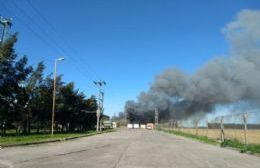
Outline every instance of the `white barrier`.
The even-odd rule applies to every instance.
[[[141,129],[146,129],[146,125],[142,124],[141,125]]]
[[[127,128],[132,129],[133,128],[133,124],[127,124]]]
[[[136,129],[140,128],[139,124],[134,124],[134,127],[132,127]]]

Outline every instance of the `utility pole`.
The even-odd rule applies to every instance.
[[[128,124],[127,120],[128,116],[127,115],[129,107],[129,103],[128,105],[127,103],[124,109],[124,115],[125,115],[124,117],[125,123],[126,128]]]
[[[0,23],[3,27],[3,29],[1,39],[1,44],[3,44],[6,39],[6,37],[8,30],[11,26],[12,24],[12,20],[11,19],[7,19],[1,16],[0,17]]]
[[[97,115],[97,119],[96,130],[97,132],[101,131],[102,127],[101,129],[100,118],[101,117],[104,111],[103,103],[104,101],[104,91],[103,86],[107,85],[106,84],[106,82],[104,81],[93,81],[93,82],[98,88],[99,93],[98,94],[98,102]]]
[[[155,108],[155,128],[158,128],[158,119],[159,113],[158,108]]]
[[[56,77],[57,69],[56,71],[57,67],[57,62],[59,61],[63,61],[64,59],[64,57],[59,57],[61,58],[55,59],[54,66],[54,75],[53,90],[53,99],[52,114],[52,118],[51,131],[51,135],[53,135],[54,129],[54,123],[55,111],[56,95]]]

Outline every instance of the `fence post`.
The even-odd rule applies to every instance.
[[[196,136],[198,136],[198,125],[199,121],[197,120],[195,124],[196,124]]]
[[[224,123],[223,125],[224,116],[222,116],[221,119],[220,123],[221,133],[220,131],[221,137],[221,142],[224,142],[225,137],[224,136]]]
[[[244,126],[244,140],[246,146],[247,144],[247,121],[248,115],[246,112],[243,116]]]
[[[209,125],[208,121],[206,121],[206,135],[208,138],[208,133]]]

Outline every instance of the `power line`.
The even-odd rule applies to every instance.
[[[57,30],[53,25],[53,24],[49,22],[43,14],[32,4],[30,0],[26,0],[26,1],[29,5],[36,13],[51,29],[64,43],[67,47],[68,48],[76,55],[80,55],[79,54],[75,48],[71,45],[70,44]],[[94,76],[98,76],[94,69],[91,66],[91,65],[86,62],[80,57],[77,58],[81,59],[92,71],[93,74],[94,72]]]
[[[47,25],[51,28],[54,33],[64,42],[67,47],[77,55],[79,54],[76,49],[72,47],[66,39],[62,36],[60,34],[53,25],[53,24],[50,23],[46,18],[33,4],[30,0],[26,0],[27,4],[29,4],[29,5],[35,12],[46,24]],[[90,65],[90,64],[85,63],[89,66],[88,67],[92,69],[93,73],[97,76],[96,72],[94,71]]]
[[[41,35],[34,31],[34,29],[30,27],[24,25],[29,25],[26,23],[27,22],[21,19],[18,19],[19,22],[23,24],[22,25],[26,28],[27,28],[36,36],[44,43],[47,44],[55,50],[59,52],[60,53],[51,43],[44,38],[41,37]],[[79,71],[77,66],[75,66],[79,72],[82,72],[80,71]],[[85,77],[87,79],[84,75],[82,76]],[[6,8],[7,10],[9,9],[7,8]]]
[[[69,57],[72,61],[73,62],[77,62],[78,65],[82,63],[76,59],[75,60],[72,56],[71,58],[70,55],[63,47],[58,44],[54,38],[53,39],[51,35],[49,35],[49,34],[46,30],[41,27],[38,23],[34,21],[32,17],[25,12],[27,11],[25,11],[21,8],[14,2],[13,1],[13,5],[19,10],[21,14],[28,18],[33,24],[34,22],[34,26],[35,24],[39,30],[44,33],[46,37],[48,37],[56,47],[57,48],[61,51],[60,53],[63,53],[61,52],[65,53],[67,57]]]
[[[21,23],[25,28],[27,28],[36,36],[44,43],[49,45],[50,46],[55,50],[58,51],[55,47],[51,46],[53,45],[47,41],[43,38],[42,38],[40,34],[39,34],[35,31],[34,30],[32,27],[28,26],[29,24],[24,20],[20,18],[16,20]],[[10,13],[14,13],[6,6],[4,5],[6,4],[2,4],[2,6],[7,12],[9,11]],[[13,15],[17,16],[16,14]]]
[[[28,14],[15,3],[13,3],[13,4],[18,11],[19,11],[22,16],[23,14],[22,20],[20,17],[19,19],[25,27],[30,29],[30,31],[34,33],[39,39],[43,41],[50,46],[60,54],[65,53],[75,66],[76,70],[78,70],[81,74],[82,72],[83,77],[87,78],[85,73],[89,74],[89,78],[90,76],[91,80],[93,80],[93,76],[89,71],[84,73],[81,71],[85,69],[84,68],[79,68],[78,65],[80,65],[83,67],[85,67],[80,63],[84,61],[79,61],[70,56],[70,54],[61,46],[43,29],[42,29],[40,25],[31,18]],[[30,22],[34,23],[40,31],[42,31],[45,36],[42,36],[42,34],[39,34],[35,31],[34,30],[33,26],[24,19],[27,18],[31,21]],[[5,6],[3,6],[7,8],[5,9],[13,12],[10,10]],[[47,37],[49,37],[48,40],[44,39]],[[47,41],[50,40],[53,42],[51,42]],[[78,64],[75,64],[76,63]]]

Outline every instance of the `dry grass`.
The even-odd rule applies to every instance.
[[[197,132],[195,128],[179,128],[175,130],[178,130],[187,133],[193,134],[196,135],[196,131],[199,136],[207,136],[208,138],[215,139],[220,139],[220,129],[198,129]],[[225,138],[228,139],[236,139],[240,141],[242,143],[244,143],[244,130],[240,129],[226,129],[224,130],[225,134]],[[259,129],[257,130],[248,130],[247,133],[247,142],[253,144],[260,144],[260,131]]]

